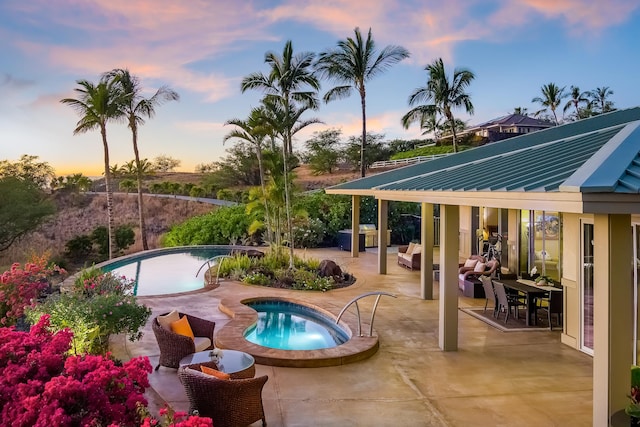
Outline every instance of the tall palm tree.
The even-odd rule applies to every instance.
[[[321,52],[315,68],[321,76],[334,81],[339,85],[328,91],[324,96],[324,101],[327,103],[333,100],[348,97],[354,88],[360,94],[362,118],[361,162],[361,176],[365,178],[366,168],[365,158],[366,134],[366,82],[385,71],[392,65],[408,57],[410,53],[404,47],[389,45],[377,52],[370,27],[366,41],[364,42],[360,29],[355,27],[355,38],[348,38],[337,42],[337,48]]]
[[[151,98],[144,98],[142,94],[143,90],[139,78],[130,74],[129,70],[125,69],[115,69],[104,75],[107,80],[115,80],[121,87],[126,96],[123,100],[123,109],[130,129],[132,133],[132,140],[135,159],[138,195],[139,224],[140,228],[143,250],[149,250],[147,239],[143,206],[142,185],[142,170],[138,147],[138,126],[145,124],[145,118],[152,118],[155,114],[155,108],[165,102],[179,99],[178,93],[166,86],[160,87]]]
[[[264,62],[271,67],[268,76],[258,72],[246,76],[241,83],[241,89],[243,93],[250,89],[262,90],[265,94],[265,99],[280,102],[284,111],[289,111],[289,105],[298,104],[314,110],[318,108],[317,92],[321,87],[311,68],[315,54],[308,52],[304,52],[294,55],[291,40],[285,43],[282,55],[272,52],[266,52]],[[285,150],[288,155],[292,155],[292,142],[288,132],[285,136]]]
[[[283,142],[284,182],[286,187],[288,182],[288,158],[292,153],[292,143],[293,129],[296,122],[292,120],[292,111],[299,111],[303,112],[307,109],[318,109],[317,93],[321,85],[311,69],[315,54],[304,52],[294,55],[291,40],[285,43],[282,55],[272,52],[266,52],[264,62],[270,66],[270,71],[267,76],[259,72],[252,73],[244,78],[241,83],[241,89],[243,93],[250,89],[262,90],[265,94],[264,101],[284,114],[283,119],[280,123]],[[288,229],[290,240],[290,268],[293,268],[293,233],[289,189],[285,187]],[[295,106],[300,105],[300,110]]]
[[[223,125],[234,125],[236,128],[223,137],[223,143],[234,138],[246,141],[253,145],[255,150],[258,162],[262,195],[261,199],[264,204],[265,212],[268,212],[268,204],[263,157],[263,145],[269,131],[268,125],[265,123],[266,119],[266,115],[265,106],[253,108],[247,120],[234,118],[226,121]],[[272,231],[269,215],[265,214],[268,241],[273,242]]]
[[[72,98],[61,99],[61,103],[71,106],[81,116],[73,132],[74,135],[84,133],[92,130],[99,129],[101,134],[104,153],[104,170],[107,199],[108,229],[109,250],[108,255],[111,260],[115,251],[115,238],[114,234],[115,226],[113,214],[113,192],[111,188],[111,173],[109,165],[109,151],[106,127],[108,122],[121,118],[124,114],[121,108],[124,94],[116,79],[108,81],[102,80],[96,85],[86,80],[77,80],[78,87],[74,89],[78,95],[78,99]]]
[[[563,100],[570,95],[564,91],[565,87],[561,88],[554,83],[549,83],[541,87],[542,97],[534,97],[531,102],[540,103],[544,108],[536,112],[534,116],[537,116],[548,109],[550,109],[554,117],[555,125],[559,123],[556,113],[556,109],[561,105]]]
[[[607,99],[607,98],[615,93],[608,87],[599,87],[594,90],[589,92],[591,98],[597,112],[603,113],[609,112],[615,110],[613,102]]]
[[[447,120],[452,131],[454,152],[458,152],[456,125],[456,120],[453,114],[452,109],[463,107],[467,113],[473,114],[474,108],[469,94],[465,91],[475,77],[473,72],[464,68],[455,68],[451,80],[446,72],[443,60],[439,58],[424,69],[430,74],[425,87],[417,88],[410,96],[408,101],[410,106],[423,102],[427,104],[417,106],[404,115],[401,120],[403,125],[407,129],[414,122],[423,123],[431,115],[443,115]]]
[[[580,104],[589,105],[589,92],[581,92],[578,86],[570,86],[570,98],[565,105],[563,109],[563,115],[569,108],[574,107],[576,111],[575,112],[576,119],[578,119],[580,114]]]

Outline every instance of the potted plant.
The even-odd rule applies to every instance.
[[[541,275],[537,277],[536,276],[535,281],[536,285],[541,286],[551,285],[553,284],[553,280],[552,278],[548,276]]]
[[[629,405],[625,408],[625,412],[630,418],[630,426],[640,426],[640,366],[633,365],[631,368],[631,392],[630,396],[631,401]]]

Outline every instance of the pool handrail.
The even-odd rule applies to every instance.
[[[338,324],[342,316],[351,304],[355,304],[358,320],[358,336],[363,336],[361,332],[361,319],[360,312],[358,304],[358,300],[368,296],[377,295],[376,300],[372,309],[370,325],[369,336],[372,336],[374,319],[376,310],[381,296],[386,295],[397,299],[397,296],[393,294],[387,292],[379,291],[371,291],[373,292],[368,292],[356,297],[349,301],[341,311],[336,319],[336,324]]]
[[[219,264],[220,267],[225,258],[232,258],[232,256],[228,255],[217,255],[213,257],[208,259],[201,265],[196,274],[195,277],[197,277],[204,266],[207,265],[209,270],[211,269],[211,262],[212,262],[219,259],[221,260]],[[219,284],[219,269],[218,267],[217,271],[215,284]]]

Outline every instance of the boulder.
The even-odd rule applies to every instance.
[[[341,269],[334,261],[325,259],[321,261],[318,270],[318,275],[321,277],[333,277],[336,282],[341,282],[343,279],[343,273]]]

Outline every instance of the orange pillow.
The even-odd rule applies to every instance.
[[[228,380],[230,379],[230,375],[204,365],[200,366],[202,372],[208,375],[210,375],[223,380]]]
[[[194,334],[189,324],[187,316],[183,316],[183,317],[176,321],[171,323],[171,330],[176,333],[182,335],[187,336],[194,339]]]

